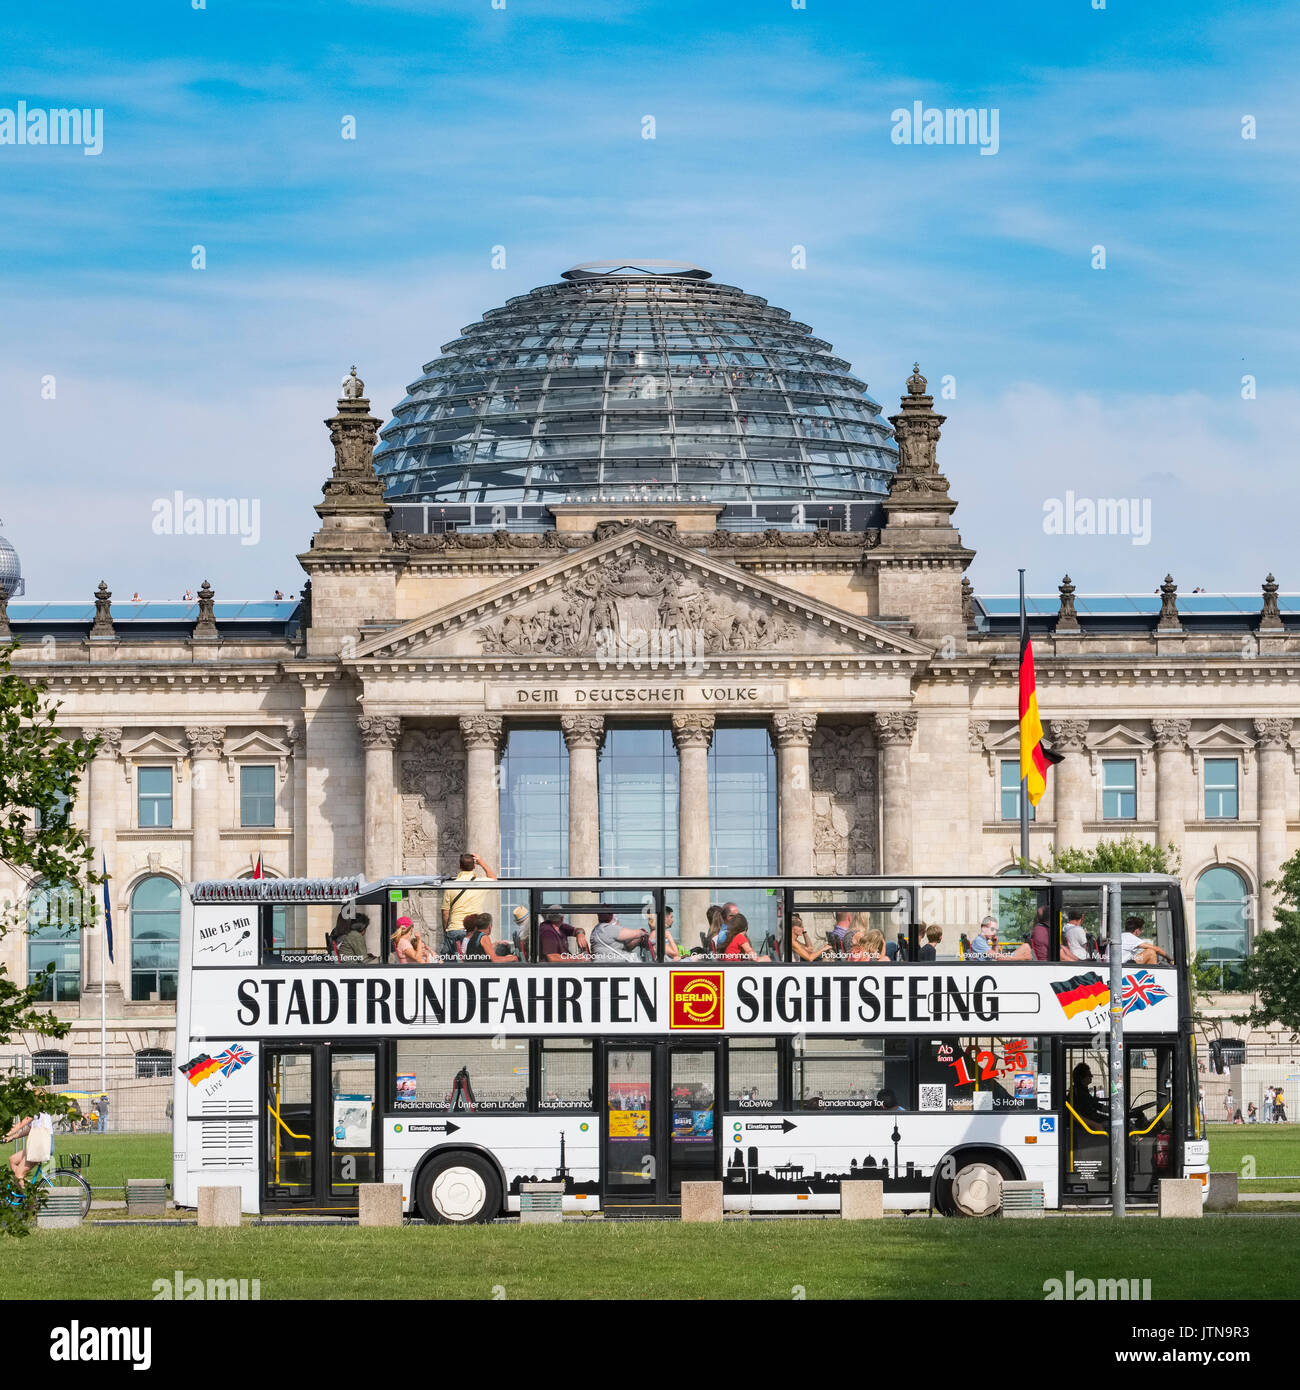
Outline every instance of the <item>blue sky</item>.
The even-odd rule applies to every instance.
[[[486,310],[584,260],[633,255],[689,259],[787,309],[834,345],[891,408],[916,357],[932,381],[954,380],[941,449],[979,591],[1008,592],[1022,563],[1035,590],[1051,590],[1067,568],[1082,591],[1153,590],[1168,569],[1186,587],[1253,590],[1271,567],[1287,590],[1300,590],[1293,535],[1300,494],[1296,232],[1300,110],[1294,82],[1300,14],[1288,4],[1150,0],[881,4],[850,0],[683,3],[667,0],[387,0],[139,2],[126,9],[74,2],[9,8],[0,21],[0,105],[103,107],[104,152],[0,145],[0,518],[23,558],[29,597],[82,598],[104,577],[116,594],[174,597],[208,577],[223,598],[295,591],[331,449],[321,424],[352,361],[383,417],[438,348]],[[153,535],[153,501],[176,491],[260,500],[261,541]],[[893,144],[890,112],[914,103],[999,109],[999,150]],[[1044,534],[1043,503],[1066,496],[1152,498],[1151,541]],[[206,270],[191,269],[193,245],[205,247]],[[506,247],[506,269],[491,269],[493,246]]]

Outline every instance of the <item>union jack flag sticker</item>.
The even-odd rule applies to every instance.
[[[1126,1016],[1132,1011],[1140,1011],[1169,997],[1168,991],[1162,987],[1149,970],[1141,970],[1132,975],[1125,976],[1122,991],[1122,1013]]]
[[[252,1053],[240,1044],[235,1044],[213,1059],[220,1067],[223,1076],[229,1076],[252,1060]]]

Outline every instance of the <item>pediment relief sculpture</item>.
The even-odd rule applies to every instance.
[[[639,551],[615,557],[607,565],[578,572],[565,581],[557,595],[523,611],[511,612],[475,630],[486,654],[563,656],[676,647],[685,652],[726,652],[779,650],[795,636],[794,624],[758,605],[738,598],[726,598],[703,588],[697,579]]]

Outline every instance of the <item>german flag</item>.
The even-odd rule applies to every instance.
[[[1061,982],[1053,982],[1052,987],[1067,1019],[1071,1019],[1078,1014],[1108,1005],[1110,998],[1109,985],[1095,972],[1088,972]]]
[[[192,1085],[196,1086],[220,1069],[221,1064],[207,1054],[201,1054],[179,1068]]]
[[[1050,765],[1062,761],[1062,756],[1045,747],[1037,700],[1035,669],[1024,600],[1022,579],[1020,626],[1019,698],[1020,776],[1025,783],[1029,804],[1036,807],[1046,788],[1046,774]]]

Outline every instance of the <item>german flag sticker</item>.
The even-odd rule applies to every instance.
[[[1110,993],[1108,984],[1095,972],[1090,971],[1061,982],[1053,982],[1052,987],[1067,1019],[1072,1019],[1078,1014],[1109,1005]]]
[[[182,1065],[179,1069],[188,1079],[191,1085],[196,1086],[216,1072],[220,1070],[220,1064],[208,1054],[201,1054]]]

